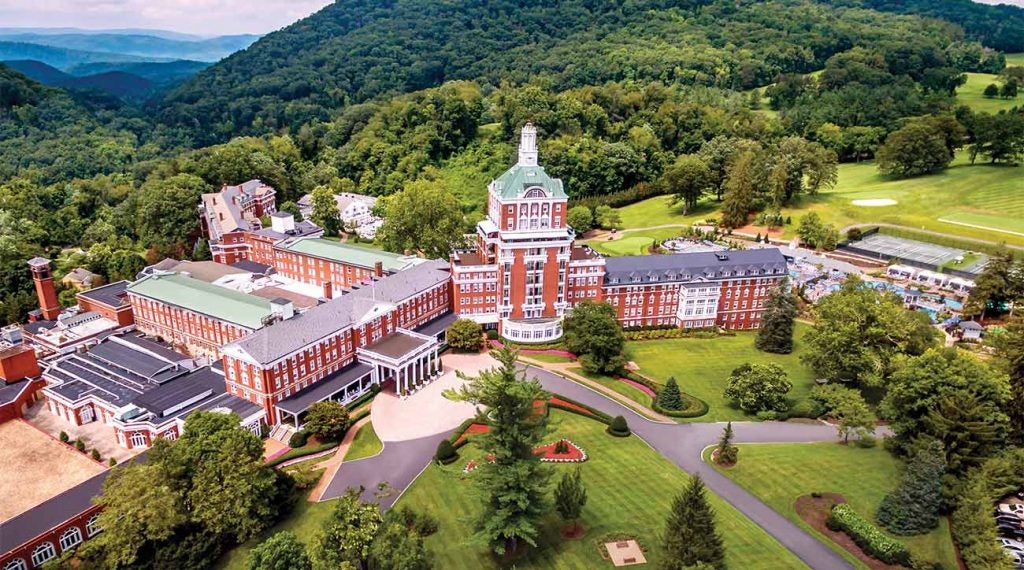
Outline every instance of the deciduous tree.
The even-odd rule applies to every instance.
[[[248,570],[312,570],[312,563],[304,545],[297,538],[293,532],[285,531],[275,534],[254,548],[249,555]]]
[[[569,209],[567,213],[567,223],[580,235],[592,229],[594,225],[594,215],[590,208],[586,206],[580,205]]]
[[[676,201],[683,203],[683,214],[685,215],[695,206],[702,195],[715,187],[714,175],[702,158],[697,155],[680,155],[673,164],[666,169],[662,177],[662,184],[669,193],[673,194]]]
[[[383,211],[384,223],[378,232],[377,237],[387,250],[395,252],[412,251],[421,251],[430,258],[447,258],[452,251],[464,244],[464,222],[461,208],[458,200],[441,181],[422,178],[407,184],[402,191],[384,198],[378,205]]]
[[[563,322],[564,338],[567,349],[580,356],[580,364],[589,372],[611,374],[619,372],[625,364],[623,353],[625,346],[625,337],[618,322],[616,309],[608,303],[585,300],[575,306]]]
[[[1024,317],[1015,317],[1006,327],[1005,332],[997,337],[994,343],[998,355],[1003,362],[1008,375],[1010,388],[1010,399],[1006,409],[1010,421],[1011,437],[1017,446],[1024,445]]]
[[[383,523],[383,519],[378,505],[360,501],[360,490],[351,489],[344,496],[337,500],[330,515],[322,524],[320,532],[317,536],[313,556],[317,566],[323,568],[345,568],[347,563],[352,569],[364,568],[371,551],[371,547]]]
[[[448,344],[453,350],[469,352],[479,352],[483,345],[484,340],[482,328],[479,324],[470,319],[458,319],[447,329],[447,340]]]
[[[742,410],[753,413],[764,411],[785,412],[788,408],[786,397],[792,386],[784,369],[778,365],[773,363],[763,364],[759,363],[751,364],[747,363],[733,370],[724,393],[725,397],[733,402]]]
[[[876,155],[879,170],[885,174],[902,177],[913,176],[935,172],[947,168],[953,157],[946,146],[942,135],[930,125],[921,121],[914,121],[889,135],[883,145],[878,148]]]
[[[350,417],[349,412],[341,403],[331,400],[326,400],[310,405],[304,421],[304,430],[321,441],[340,441],[344,436],[350,424]]]
[[[332,236],[338,235],[341,228],[341,219],[334,193],[334,189],[330,186],[326,185],[316,186],[311,195],[311,221],[324,230],[325,235]]]

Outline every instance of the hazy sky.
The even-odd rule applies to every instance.
[[[100,29],[105,28],[150,28],[204,35],[215,35],[245,33],[267,33],[294,22],[329,4],[331,0],[0,0],[0,27],[74,27]]]

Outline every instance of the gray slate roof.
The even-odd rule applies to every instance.
[[[778,248],[765,248],[763,249],[737,250],[722,252],[700,252],[663,255],[611,257],[606,258],[606,268],[605,285],[638,285],[669,282],[685,282],[703,279],[712,280],[720,280],[735,277],[737,272],[742,271],[748,276],[762,274],[769,275],[773,274],[780,275],[786,273],[786,260]],[[724,272],[730,272],[732,276],[725,276]]]
[[[122,280],[106,285],[77,293],[80,296],[95,301],[114,308],[123,307],[129,305],[126,295],[127,285],[130,283],[126,280]]]
[[[376,281],[373,286],[363,286],[310,309],[287,320],[279,322],[249,334],[233,343],[261,364],[267,364],[312,344],[365,318],[371,317],[374,310],[383,312],[382,303],[396,304],[449,279],[448,264],[434,259]]]

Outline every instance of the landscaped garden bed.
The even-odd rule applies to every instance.
[[[580,447],[568,439],[562,439],[557,441],[539,446],[533,449],[535,455],[540,455],[540,462],[563,463],[581,463],[588,459],[587,453]],[[467,474],[476,469],[481,463],[477,460],[469,460],[462,471]],[[489,463],[494,460],[493,455],[489,455],[485,458]]]

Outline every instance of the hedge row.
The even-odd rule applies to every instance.
[[[459,439],[470,426],[471,425],[478,422],[478,417],[473,417],[465,420],[456,428],[448,438],[449,442],[453,445],[453,448],[457,450],[468,443],[468,438],[464,438],[462,441],[458,441]]]
[[[680,396],[687,404],[685,408],[681,410],[666,410],[657,405],[656,398],[651,407],[654,411],[666,416],[682,418],[691,418],[700,417],[708,413],[709,409],[709,405],[701,399],[680,390]],[[624,376],[633,381],[639,383],[652,390],[656,393],[660,392],[663,386],[643,375],[633,371],[627,371]]]
[[[911,563],[911,557],[910,553],[905,545],[887,535],[874,525],[861,517],[848,504],[838,504],[833,507],[826,522],[827,527],[832,530],[844,532],[868,555],[888,564],[897,564],[909,567]]]
[[[355,410],[362,406],[374,398],[380,391],[380,386],[376,384],[373,384],[367,393],[347,405],[346,408],[350,410]],[[356,423],[354,419],[352,423]]]
[[[514,341],[504,337],[501,337],[499,341],[504,346],[515,349],[538,350],[560,350],[565,351],[566,349],[564,342],[536,343],[522,343]]]
[[[305,446],[291,450],[268,462],[267,465],[273,467],[290,460],[318,453],[338,446],[339,442],[326,442],[311,446]]]
[[[637,330],[625,330],[624,335],[627,341],[639,341],[665,339],[687,338],[712,339],[722,336],[733,336],[736,334],[722,333],[712,329],[689,329],[674,327],[661,328]]]

